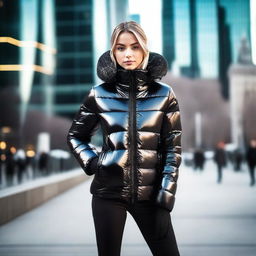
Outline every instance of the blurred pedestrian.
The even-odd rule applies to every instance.
[[[181,158],[181,132],[180,115],[178,102],[172,88],[168,85],[157,82],[167,73],[167,62],[160,54],[148,52],[146,34],[136,22],[131,21],[119,24],[115,29],[111,38],[112,48],[101,56],[98,62],[97,73],[104,83],[93,87],[82,105],[73,122],[68,135],[68,144],[85,172],[89,175],[95,174],[91,187],[92,199],[92,206],[99,256],[119,256],[126,217],[128,212],[133,216],[150,248],[153,255],[166,255],[178,256],[179,254],[170,214],[174,205],[178,174]],[[91,137],[100,123],[104,134],[102,151],[98,154],[90,145]]]
[[[249,168],[250,182],[250,186],[253,186],[255,183],[255,175],[256,157],[256,140],[254,139],[252,140],[250,140],[250,144],[247,151],[246,156],[247,163]]]
[[[2,149],[0,147],[0,186],[2,189],[5,185],[6,187],[5,168],[5,163],[6,157]]]
[[[233,161],[235,171],[240,171],[241,169],[241,165],[244,159],[244,156],[240,149],[236,149],[233,153],[233,159],[234,163]]]
[[[197,148],[194,152],[194,170],[198,170],[196,169],[202,170],[204,169],[205,157],[204,152],[203,150],[198,148],[198,150]]]
[[[7,183],[8,185],[12,185],[13,183],[13,181],[15,173],[15,165],[16,165],[15,161],[14,156],[16,152],[16,149],[15,151],[10,148],[9,148],[6,153],[6,173]]]
[[[222,181],[222,171],[223,167],[225,167],[227,163],[227,158],[225,150],[225,143],[222,141],[220,141],[217,145],[216,150],[215,148],[214,159],[215,163],[216,161],[217,169],[217,183],[221,183]]]
[[[35,171],[36,165],[35,154],[34,150],[30,149],[26,151],[26,159],[27,171],[27,175],[28,179],[32,179],[35,178]]]
[[[19,183],[21,183],[23,181],[23,177],[26,169],[26,158],[25,151],[22,149],[18,149],[14,156],[14,158],[17,170],[18,182]]]
[[[48,170],[49,156],[47,152],[42,152],[39,154],[38,165],[39,170],[43,176],[46,175],[50,174],[49,173]]]

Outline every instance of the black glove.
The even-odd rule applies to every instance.
[[[171,212],[174,206],[175,200],[175,196],[171,193],[168,191],[161,189],[158,193],[156,201],[156,204],[161,207],[164,208],[170,212]]]

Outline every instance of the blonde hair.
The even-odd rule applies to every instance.
[[[128,22],[123,22],[116,26],[114,30],[113,31],[111,38],[111,47],[110,54],[111,58],[115,65],[116,65],[116,60],[114,54],[114,49],[118,38],[121,33],[125,32],[129,32],[133,34],[135,36],[139,43],[143,51],[143,60],[140,66],[141,66],[142,69],[146,69],[146,68],[148,64],[149,55],[149,51],[147,45],[147,39],[146,35],[144,31],[139,24],[134,21],[130,21]]]

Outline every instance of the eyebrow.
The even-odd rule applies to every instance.
[[[126,46],[123,44],[119,43],[115,44],[117,45]],[[130,44],[132,45],[139,44],[139,42],[134,42],[136,43]]]

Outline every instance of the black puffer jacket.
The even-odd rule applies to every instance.
[[[115,68],[108,51],[99,58],[97,70],[98,76],[105,82],[92,88],[81,107],[74,120],[68,134],[68,143],[73,153],[87,175],[95,174],[91,187],[91,193],[99,197],[116,198],[130,202],[146,200],[154,200],[159,205],[171,211],[174,203],[178,170],[181,160],[181,147],[180,143],[181,133],[180,113],[177,100],[172,89],[168,85],[155,81],[165,75],[167,71],[167,65],[165,60],[160,54],[150,53],[149,63],[146,70],[126,70],[120,67]],[[103,134],[103,145],[102,150],[99,154],[90,143],[91,138],[100,123]],[[92,168],[92,163],[97,161],[97,168]]]

